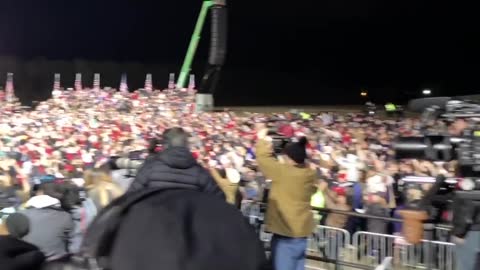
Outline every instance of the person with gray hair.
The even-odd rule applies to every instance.
[[[167,129],[162,136],[161,146],[162,150],[158,153],[153,153],[146,159],[144,163],[138,171],[135,179],[132,183],[128,192],[132,192],[148,188],[181,189],[188,189],[197,190],[217,196],[225,199],[225,195],[209,172],[199,164],[190,151],[188,141],[189,135],[183,128],[177,127],[175,128]]]

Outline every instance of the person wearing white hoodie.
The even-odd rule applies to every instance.
[[[35,195],[25,204],[25,210],[20,212],[29,218],[30,224],[30,230],[23,240],[36,246],[44,253],[48,261],[62,260],[69,255],[68,247],[74,225],[71,215],[62,209],[60,201],[52,196],[55,193],[55,182],[41,183]],[[51,194],[51,196],[46,194]]]

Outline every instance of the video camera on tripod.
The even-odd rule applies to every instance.
[[[437,200],[444,206],[449,202],[453,202],[453,235],[463,239],[469,230],[480,231],[480,225],[480,104],[470,101],[446,97],[412,100],[409,105],[410,110],[417,111],[423,110],[422,117],[422,135],[415,137],[399,137],[394,145],[397,159],[418,159],[434,161],[457,161],[456,178],[448,179],[443,176],[438,176],[433,186],[427,193],[418,205],[403,213],[407,227],[411,235],[406,234],[407,239],[414,244],[422,238],[422,228],[418,227],[424,221],[432,218],[429,211]],[[432,133],[428,131],[428,124],[439,119],[447,120],[458,128],[459,134],[449,134],[447,130]],[[415,232],[411,226],[417,227]]]

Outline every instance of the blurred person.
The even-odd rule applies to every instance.
[[[29,198],[31,189],[28,181],[23,181],[19,184],[15,184],[14,180],[9,172],[7,172],[0,167],[0,214],[9,215],[7,214],[15,213],[20,206],[24,202]]]
[[[377,172],[378,171],[370,171],[370,174],[366,181],[366,189],[364,195],[366,214],[377,216],[386,217],[390,217],[389,204],[387,198],[390,191],[387,186],[388,176]],[[387,229],[388,223],[384,221],[380,220],[367,220],[367,227],[368,231],[379,233],[387,234]],[[393,201],[394,199],[393,192],[391,198]]]
[[[5,223],[5,227],[9,235],[18,239],[22,239],[24,237],[29,233],[30,229],[30,221],[27,216],[24,215],[20,213],[16,213],[11,215],[6,219]]]
[[[61,197],[57,184],[48,179],[41,183],[36,190],[35,195],[25,203],[25,210],[21,211],[29,220],[31,225],[29,233],[22,239],[39,247],[49,261],[64,259],[69,254],[68,247],[71,238],[71,234],[74,226],[72,218],[70,214],[62,208],[60,200],[50,195],[58,194]]]
[[[0,224],[0,266],[2,270],[39,270],[45,261],[45,256],[39,249],[39,248],[18,238],[19,234],[15,235],[16,232],[21,232],[21,236],[28,228],[28,219],[26,224],[24,218],[17,219],[18,214],[14,214],[9,221],[9,228],[11,229],[15,228],[16,231],[12,235],[9,231],[6,224]],[[16,228],[23,228],[20,230]]]
[[[257,172],[251,168],[243,168],[241,187],[240,188],[242,195],[245,200],[262,201],[265,188],[266,184],[264,177],[261,173]]]
[[[224,194],[208,171],[198,163],[189,150],[188,133],[181,128],[177,127],[166,130],[162,135],[162,151],[154,154],[147,158],[142,166],[138,171],[135,179],[129,188],[129,192],[140,190],[146,188],[171,188],[175,187],[185,189],[190,189],[199,190],[222,198],[226,198]]]
[[[368,168],[361,170],[360,177],[359,181],[354,183],[351,191],[352,195],[351,202],[352,203],[351,207],[354,211],[361,212],[364,210],[364,193],[366,190],[366,184],[367,172]],[[366,230],[366,223],[365,219],[360,218],[356,217],[349,217],[348,219],[347,230],[352,234],[358,231]]]
[[[418,205],[424,194],[421,189],[420,187],[410,187],[406,189],[405,189],[402,194],[400,198],[400,203],[397,207],[393,213],[393,217],[401,219],[400,211],[406,209],[408,205],[409,206],[413,206]],[[396,235],[401,235],[403,227],[403,224],[399,222],[394,222],[393,225],[393,233]]]
[[[84,184],[88,197],[92,200],[96,207],[97,211],[99,211],[105,207],[111,202],[124,194],[123,189],[117,184],[113,182],[112,178],[108,172],[103,171],[99,169],[94,169],[85,172],[84,176],[85,184]]]
[[[268,231],[274,234],[272,240],[272,255],[275,270],[299,270],[305,268],[305,253],[307,245],[307,239],[313,232],[315,225],[310,205],[311,197],[316,192],[315,183],[317,176],[315,171],[306,166],[307,155],[306,150],[307,141],[304,136],[298,142],[287,144],[284,150],[284,162],[279,162],[273,155],[272,143],[267,136],[268,130],[264,124],[258,124],[258,129],[256,151],[258,165],[260,170],[272,183],[268,200],[266,219],[266,226]]]
[[[353,150],[349,150],[351,151],[343,151],[339,153],[334,152],[332,153],[332,157],[334,160],[340,167],[345,169],[345,180],[347,181],[356,182],[359,180],[360,174],[360,169],[362,168],[362,164],[360,163],[359,158]]]
[[[337,186],[333,190],[329,189],[329,185],[327,181],[321,180],[318,185],[318,189],[323,192],[324,196],[325,204],[326,208],[336,210],[347,211],[345,212],[351,211],[351,207],[349,204],[346,191],[344,187]],[[341,254],[340,247],[333,247],[335,251],[326,252],[325,248],[326,248],[328,241],[335,243],[338,237],[337,232],[330,230],[324,235],[315,235],[319,242],[319,249],[323,252],[324,256],[328,256],[332,259],[337,259],[332,256],[332,254]],[[340,229],[344,229],[346,228],[349,217],[345,215],[334,213],[329,213],[325,216],[327,217],[323,216],[322,224],[327,225],[326,226]]]
[[[72,179],[73,184],[72,182],[67,189],[71,190],[64,194],[67,198],[63,200],[70,200],[69,204],[72,206],[68,210],[72,217],[74,224],[74,226],[68,248],[69,252],[74,254],[78,252],[80,248],[83,238],[86,233],[88,227],[94,219],[99,211],[93,200],[89,197],[85,188],[85,180],[80,178]],[[70,192],[75,194],[68,194]]]
[[[313,195],[312,195],[310,204],[311,204],[312,207],[317,208],[325,208],[326,201],[325,200],[324,190],[320,189],[320,184],[317,188],[317,192]],[[323,216],[318,212],[316,211],[314,211],[314,218],[316,222],[316,224],[320,225],[322,221]]]
[[[14,187],[10,176],[0,167],[0,212],[5,213],[10,213],[15,212],[16,207],[20,204],[20,199],[17,195],[15,187]]]
[[[334,190],[329,190],[327,181],[323,181],[319,184],[319,188],[324,194],[325,204],[327,208],[336,210],[347,211],[351,211],[351,207],[348,203],[346,190],[342,187],[335,187]],[[334,213],[329,213],[326,218],[325,225],[341,229],[345,229],[348,221],[348,216]]]
[[[105,208],[89,229],[82,250],[88,255],[105,259],[98,260],[99,266],[104,269],[127,270],[135,269],[150,270],[162,269],[177,270],[260,270],[265,268],[265,253],[256,233],[239,211],[232,207],[222,199],[199,190],[189,189],[173,188],[152,188],[128,193]],[[109,228],[115,228],[111,236],[104,238],[99,233]]]
[[[3,235],[8,235],[8,230],[6,225],[4,221],[5,220],[2,220],[0,219],[1,220],[0,225],[0,236]]]

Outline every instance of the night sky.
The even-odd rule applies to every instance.
[[[400,101],[417,96],[423,88],[429,88],[437,95],[474,94],[480,90],[477,78],[480,73],[480,18],[478,10],[461,1],[388,1],[384,0],[262,1],[230,0],[229,5],[229,49],[222,79],[216,94],[217,102],[221,105],[283,105],[350,104],[363,102],[359,95],[361,89],[368,90],[372,101]],[[150,66],[140,68],[129,76],[140,78],[153,67],[163,66],[166,74],[162,78],[154,77],[156,86],[166,86],[169,72],[178,73],[201,5],[199,0],[150,1],[146,0],[95,0],[3,0],[0,4],[0,56],[13,56],[26,63],[32,59],[57,60],[72,62],[81,59],[91,61],[111,61],[121,66],[125,63]],[[194,73],[200,76],[207,62],[209,35],[208,23],[195,60]],[[130,88],[141,87],[142,79],[132,79]],[[36,91],[34,81],[28,91]],[[111,81],[119,81],[116,76]]]

